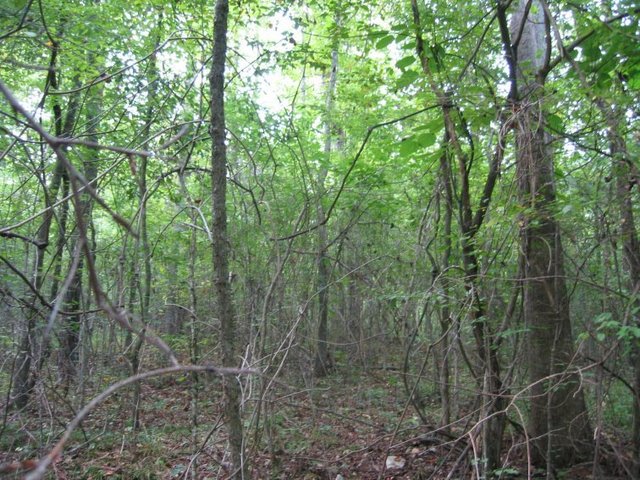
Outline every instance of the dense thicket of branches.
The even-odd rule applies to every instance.
[[[187,2],[99,0],[8,0],[0,5],[0,387],[2,396],[1,463],[41,458],[53,463],[71,435],[96,405],[124,388],[119,409],[131,417],[129,435],[142,435],[145,378],[179,373],[188,402],[191,458],[186,473],[198,478],[198,458],[218,425],[204,414],[209,401],[222,402],[230,460],[222,456],[218,466],[237,478],[250,476],[252,460],[263,451],[271,452],[270,471],[277,476],[281,453],[294,448],[279,440],[276,427],[282,387],[313,393],[323,378],[348,372],[366,382],[368,373],[400,368],[404,388],[396,394],[414,410],[395,420],[394,437],[411,417],[456,460],[435,469],[437,476],[465,470],[483,478],[521,461],[531,476],[537,467],[553,473],[589,461],[592,471],[640,475],[640,248],[636,218],[639,213],[640,9],[630,0],[579,1],[557,4],[541,0],[487,0],[455,9],[445,1],[365,2],[342,0],[295,2]],[[223,374],[224,395],[210,389],[212,372]],[[1,470],[14,470],[27,464],[7,463]]]

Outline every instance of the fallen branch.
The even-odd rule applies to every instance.
[[[59,441],[47,455],[38,461],[36,466],[31,473],[26,476],[24,480],[38,480],[43,477],[48,467],[60,456],[65,445],[72,433],[91,411],[118,390],[126,386],[139,381],[154,377],[184,372],[208,372],[220,375],[241,375],[258,374],[258,370],[248,369],[227,368],[205,365],[201,366],[195,365],[182,365],[154,370],[131,376],[112,385],[95,397],[81,409],[69,424]],[[0,472],[2,472],[4,467],[0,465]],[[33,461],[28,461],[20,464],[25,464]]]

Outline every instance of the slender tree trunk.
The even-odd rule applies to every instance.
[[[89,238],[81,238],[80,222],[84,225],[86,234],[91,224],[93,200],[88,193],[82,193],[74,201],[77,222],[71,243],[73,255],[79,255],[78,260],[66,293],[64,302],[66,310],[77,313],[65,317],[61,337],[62,364],[60,373],[63,386],[66,390],[74,377],[79,357],[79,344],[81,324],[84,317],[82,301],[83,287],[84,257],[80,242],[90,242]],[[103,100],[103,83],[93,87],[87,102],[87,129],[88,139],[93,142],[98,142],[97,134]],[[92,182],[97,175],[98,151],[86,149],[83,153],[84,157],[83,162],[84,176],[87,182]],[[72,258],[70,265],[75,262]]]
[[[448,430],[451,419],[450,372],[449,355],[450,344],[449,340],[450,336],[448,332],[451,327],[451,315],[449,302],[450,294],[449,269],[452,250],[452,242],[453,194],[450,163],[445,152],[441,155],[440,164],[440,179],[443,191],[440,195],[439,206],[444,202],[444,229],[443,234],[444,250],[442,254],[440,265],[441,271],[435,270],[432,282],[437,280],[436,275],[441,276],[443,305],[440,310],[440,334],[443,338],[440,348],[441,354],[441,364],[439,374],[440,391],[442,411],[441,426]]]
[[[84,318],[83,309],[83,289],[84,257],[82,244],[90,242],[88,234],[92,221],[92,215],[93,199],[88,193],[84,192],[76,195],[73,200],[76,216],[76,223],[75,230],[71,237],[71,251],[73,256],[79,256],[68,287],[64,297],[64,306],[70,312],[77,312],[64,318],[60,338],[61,362],[59,374],[65,393],[75,376],[79,358],[79,345],[82,322]],[[86,103],[87,136],[90,142],[98,143],[97,131],[102,112],[104,84],[100,83],[92,87],[88,94],[88,99]],[[85,180],[89,183],[93,182],[97,175],[99,156],[98,150],[93,149],[78,149],[83,157],[83,173]],[[74,268],[75,258],[70,258],[70,268]],[[91,64],[95,56],[90,52],[88,59]],[[85,251],[93,251],[93,247],[89,246]]]
[[[143,270],[142,275],[136,275],[136,285],[139,289],[140,307],[140,320],[143,326],[143,332],[135,340],[130,356],[131,374],[136,375],[139,370],[144,339],[144,330],[149,320],[149,314],[152,278],[151,257],[148,234],[147,208],[148,194],[147,180],[148,156],[142,156],[139,160],[138,170],[136,170],[134,159],[130,158],[132,173],[136,178],[138,186],[138,228],[139,236],[136,242],[136,251],[141,258]],[[151,59],[147,77],[147,106],[144,120],[145,124],[141,132],[144,149],[148,148],[148,140],[154,118],[155,104],[157,97],[159,73],[155,54]],[[141,385],[139,381],[133,384],[132,415],[133,429],[137,431],[140,427]],[[162,26],[163,17],[160,11],[155,29],[156,37],[153,47],[157,49],[160,42],[159,38]],[[137,263],[139,256],[133,259]]]
[[[197,266],[198,244],[198,231],[196,227],[200,219],[198,203],[194,202],[189,194],[184,173],[184,168],[192,152],[186,158],[179,173],[179,180],[183,197],[188,200],[191,205],[188,211],[190,221],[193,226],[190,233],[188,272],[189,306],[190,358],[191,364],[197,365],[200,359],[199,336],[199,330],[197,322],[198,299],[197,292]],[[190,470],[192,479],[198,479],[198,453],[200,448],[198,431],[199,423],[199,405],[200,377],[197,372],[192,372],[190,389],[191,399],[191,438],[193,453]]]
[[[328,314],[330,262],[327,253],[328,238],[326,225],[322,225],[318,230],[317,278],[318,302],[318,316],[317,347],[315,359],[314,370],[315,375],[319,377],[325,376],[332,370],[332,359],[329,351],[327,342],[328,338]],[[318,218],[323,217],[322,207],[318,206],[319,213]]]
[[[190,335],[190,360],[193,365],[197,365],[200,359],[199,344],[199,331],[197,323],[197,309],[198,305],[196,288],[197,282],[196,276],[197,244],[197,230],[193,228],[190,235],[189,258],[189,274],[188,279],[190,303],[190,319],[189,323]],[[194,455],[197,455],[199,446],[198,425],[199,427],[199,409],[198,396],[200,388],[200,378],[197,372],[193,372],[191,376],[191,420],[192,434],[191,438]],[[191,478],[198,479],[198,461],[196,456],[193,460],[191,472],[192,472]],[[198,220],[196,213],[191,209],[191,219],[194,226]]]
[[[318,307],[318,323],[317,346],[314,369],[315,375],[319,377],[325,376],[331,371],[333,362],[328,347],[328,316],[330,269],[330,260],[328,256],[328,235],[324,209],[322,203],[325,192],[325,182],[332,150],[332,121],[333,99],[335,92],[337,80],[338,58],[337,46],[334,47],[331,53],[331,69],[327,87],[325,104],[324,159],[326,164],[321,167],[318,177],[317,188],[318,192],[317,221],[320,225],[318,229],[317,272]]]
[[[229,7],[228,0],[217,0],[215,7],[213,57],[210,78],[211,106],[211,119],[210,132],[212,140],[212,188],[213,218],[212,239],[216,312],[221,325],[222,361],[224,367],[237,367],[236,352],[237,348],[236,329],[229,272],[230,243],[227,231],[226,189],[227,185],[227,155],[225,142],[226,130],[224,104],[224,77],[227,46],[227,30]],[[232,478],[248,478],[248,469],[244,454],[243,433],[240,406],[240,390],[237,378],[229,375],[223,377],[224,405],[224,417],[227,425],[233,472]]]
[[[16,361],[17,368],[14,374],[12,383],[13,387],[12,398],[14,407],[23,409],[37,380],[37,373],[40,369],[41,365],[32,371],[31,367],[36,351],[36,315],[35,310],[28,313],[26,327],[21,339]],[[67,173],[61,161],[58,158],[48,187],[45,192],[45,204],[47,209],[36,235],[38,245],[34,269],[34,285],[39,292],[44,284],[44,261],[47,247],[49,243],[50,232],[54,214],[52,206],[55,202],[62,184],[62,195],[66,196],[68,192],[68,180]],[[78,108],[79,94],[73,94],[69,99],[66,114],[63,118],[62,108],[56,96],[53,107],[55,136],[64,137],[70,136],[74,127]],[[50,70],[47,80],[52,89],[58,89],[58,82],[55,73],[59,48],[59,44],[52,45],[52,53],[49,66]],[[61,222],[66,222],[68,205],[66,202],[62,207]],[[44,361],[45,351],[48,346],[43,345],[40,364]],[[58,248],[56,255],[61,255],[62,248]],[[52,297],[57,293],[57,289],[52,292]],[[60,230],[64,230],[64,226],[60,225]],[[36,301],[34,296],[33,301],[34,306]],[[59,241],[58,246],[62,247]]]
[[[463,148],[454,119],[454,114],[459,114],[462,128],[467,128],[462,112],[455,110],[449,94],[438,83],[432,71],[422,35],[422,24],[417,0],[412,0],[411,4],[416,35],[416,49],[423,71],[429,82],[431,89],[441,104],[445,130],[445,139],[457,164],[457,177],[460,193],[458,199],[460,231],[461,236],[463,265],[465,276],[464,285],[471,302],[469,315],[479,356],[482,362],[483,380],[480,385],[482,389],[481,429],[480,434],[483,462],[481,469],[483,475],[500,467],[501,446],[505,419],[503,411],[505,402],[500,374],[499,360],[487,316],[485,304],[478,290],[480,281],[476,236],[484,220],[493,192],[502,156],[502,148],[499,146],[493,159],[477,209],[474,216],[472,205],[469,176],[469,156],[473,154],[473,148],[470,141],[469,154]],[[452,170],[452,163],[445,153],[442,159],[444,172],[449,175]],[[464,130],[469,138],[470,133]]]
[[[545,131],[542,103],[543,73],[550,55],[546,35],[548,20],[539,1],[520,0],[511,22],[511,39],[518,39],[518,43],[510,48],[514,52],[518,85],[514,101],[517,175],[519,193],[522,206],[521,223],[521,251],[524,258],[523,290],[525,324],[528,330],[528,365],[531,399],[528,433],[533,442],[533,460],[535,464],[553,468],[564,467],[587,458],[592,438],[584,399],[577,375],[569,372],[575,354],[571,329],[569,299],[566,288],[561,237],[555,214],[555,192],[553,158],[549,136]]]
[[[640,180],[632,169],[633,164],[628,152],[624,137],[620,133],[620,121],[612,106],[607,107],[600,101],[601,108],[607,120],[611,155],[613,160],[612,169],[616,184],[616,196],[620,218],[619,231],[623,246],[624,257],[629,276],[632,299],[635,308],[631,308],[633,325],[640,326],[640,245],[636,228],[633,207],[632,190]],[[631,360],[634,371],[634,388],[636,392],[633,411],[633,444],[634,472],[636,476],[640,476],[640,347],[637,341],[632,343]]]

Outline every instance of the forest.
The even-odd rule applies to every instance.
[[[482,0],[460,3],[449,0],[1,0],[0,11],[0,478],[53,479],[609,479],[640,478],[640,243],[636,221],[640,211],[640,8],[634,0]]]

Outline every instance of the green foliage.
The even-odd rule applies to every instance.
[[[594,318],[594,325],[596,326],[595,339],[599,342],[604,342],[611,338],[625,342],[631,342],[636,344],[640,344],[640,328],[636,325],[621,321],[615,318],[611,312],[603,312]],[[631,312],[632,316],[636,315],[640,309],[635,308]],[[588,338],[588,333],[582,333],[581,338]]]
[[[603,416],[605,424],[617,428],[626,428],[633,423],[633,409],[634,397],[627,387],[617,382],[613,382],[607,395],[604,400]]]
[[[408,353],[413,371],[423,362],[426,345],[439,345],[442,325],[451,325],[450,357],[464,371],[460,348],[475,363],[477,327],[486,327],[502,362],[516,358],[531,330],[522,323],[522,238],[526,226],[543,226],[546,218],[530,218],[536,208],[517,192],[524,178],[515,157],[515,134],[526,119],[509,97],[509,73],[493,1],[469,2],[459,9],[442,0],[418,2],[422,25],[415,25],[409,2],[312,1],[306,2],[232,2],[225,96],[229,163],[228,220],[238,324],[257,368],[280,360],[285,343],[311,356],[316,332],[319,211],[332,214],[326,220],[331,340],[338,369],[350,368],[347,382],[367,382],[354,373],[359,366],[395,356],[389,338],[406,347],[408,332],[417,331]],[[219,361],[219,320],[212,316],[214,276],[211,265],[211,194],[208,80],[213,2],[119,0],[34,2],[7,0],[0,5],[0,77],[45,131],[54,134],[58,110],[64,120],[78,107],[65,136],[82,143],[94,135],[104,148],[96,155],[90,146],[65,146],[65,156],[79,170],[88,159],[97,168],[96,195],[87,239],[95,265],[96,278],[83,263],[83,308],[95,310],[95,279],[113,304],[127,310],[134,325],[141,315],[145,261],[151,264],[151,306],[146,319],[183,361],[195,347],[186,323],[182,334],[163,335],[164,317],[168,303],[195,310],[194,335],[203,362]],[[634,1],[552,3],[551,60],[537,120],[528,128],[544,130],[553,159],[554,200],[545,213],[558,221],[575,322],[582,339],[599,348],[622,342],[618,360],[629,363],[630,349],[640,342],[637,311],[627,305],[631,276],[625,263],[617,180],[638,158],[640,59],[637,15],[630,15]],[[33,305],[38,313],[34,346],[39,348],[50,308],[32,297],[36,258],[44,254],[41,294],[47,302],[56,302],[73,263],[78,228],[77,203],[64,192],[66,177],[54,193],[57,159],[42,137],[3,97],[0,101],[0,227],[18,238],[0,237],[0,253],[14,269],[0,263],[1,306],[10,312],[0,329],[0,350],[15,353]],[[363,387],[352,397],[363,405],[379,407],[388,425],[397,421],[396,411],[384,408],[401,401],[402,379],[391,375],[384,386]],[[112,340],[106,316],[87,317],[87,352],[129,352],[119,325]],[[472,291],[464,262],[467,193],[472,222],[486,206],[486,215],[473,240],[479,275]],[[269,419],[290,452],[302,452],[314,443],[293,420],[282,413]],[[631,423],[631,399],[614,387],[604,410],[606,424],[627,429]],[[189,433],[182,424],[139,435],[142,454],[163,458],[158,437]],[[31,454],[38,446],[11,426],[1,441],[2,450]],[[185,465],[182,458],[171,465],[148,465],[131,475],[181,476]],[[420,398],[438,399],[434,361],[417,389]],[[33,243],[43,225],[44,211],[55,202],[47,248],[39,252]],[[124,155],[110,147],[149,151],[144,198],[140,194],[142,155]],[[486,205],[481,204],[494,158],[500,158],[495,187]],[[338,55],[337,87],[329,103],[326,92],[334,50]],[[317,441],[338,442],[334,425],[313,429]],[[612,123],[616,125],[627,153],[611,156]],[[98,132],[90,129],[91,101],[102,101]],[[476,292],[486,312],[476,324],[469,322]],[[9,387],[11,361],[3,357],[0,393]],[[147,212],[148,255],[142,245],[140,206]],[[172,404],[163,397],[145,401],[152,410],[172,410]],[[520,391],[526,364],[513,367],[513,391]],[[633,212],[638,219],[637,186],[626,178]],[[110,448],[123,437],[104,435],[97,443]],[[118,381],[123,371],[109,372],[94,383]],[[51,347],[57,349],[60,317],[54,323]],[[416,52],[416,32],[424,39],[424,59]],[[455,128],[445,133],[443,102]],[[460,404],[482,393],[467,386]],[[108,476],[98,466],[77,475]],[[175,382],[186,391],[190,377],[181,376]],[[279,374],[292,375],[287,356]],[[476,385],[467,372],[458,372],[465,384]],[[510,466],[495,474],[515,474]]]
[[[513,467],[504,467],[492,471],[491,474],[494,477],[501,478],[505,478],[518,477],[520,474],[520,469]]]

